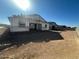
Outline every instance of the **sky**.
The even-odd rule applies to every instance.
[[[14,4],[12,0],[0,0],[0,23],[9,24],[8,17],[13,15],[24,14],[28,14],[35,13],[41,15],[45,20],[49,22],[50,21],[55,22],[60,25],[75,26],[79,26],[79,0],[29,0],[31,5],[30,9],[25,10],[25,11],[20,8],[15,4]]]

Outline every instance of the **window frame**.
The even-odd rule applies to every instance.
[[[25,23],[19,23],[19,27],[25,27]]]

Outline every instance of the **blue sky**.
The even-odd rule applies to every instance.
[[[9,23],[8,19],[8,15],[9,16],[16,14],[17,16],[17,14],[26,13],[24,14],[33,13],[37,13],[41,15],[45,20],[50,21],[56,22],[56,23],[61,25],[62,23],[62,25],[73,26],[79,26],[79,0],[30,0],[31,4],[31,9],[29,10],[24,11],[17,7],[12,1],[13,0],[0,0],[0,23],[4,23],[8,24]]]

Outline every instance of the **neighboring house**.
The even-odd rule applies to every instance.
[[[49,22],[48,21],[50,30],[63,30],[68,29],[68,27],[64,25],[59,25],[54,22]]]
[[[66,30],[67,28],[67,26],[63,25],[58,25],[57,30]]]
[[[49,22],[48,21],[50,30],[56,29],[58,26],[55,22]]]
[[[9,19],[11,26],[10,27],[10,31],[13,32],[20,32],[24,31],[37,30],[49,30],[49,25],[40,15],[36,14],[31,14],[33,15],[16,15],[18,16],[14,15],[10,17],[7,18]]]

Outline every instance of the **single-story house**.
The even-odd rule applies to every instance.
[[[15,15],[8,17],[9,20],[11,25],[10,26],[10,31],[13,32],[20,32],[24,31],[37,30],[49,30],[49,26],[48,22],[44,20],[45,19],[40,16],[41,15],[36,14],[32,14],[30,15]]]
[[[48,22],[49,24],[49,29],[51,30],[55,30],[58,26],[55,22]]]
[[[54,22],[48,22],[49,24],[49,29],[52,30],[64,30],[68,29],[68,27],[64,25],[59,25]]]

